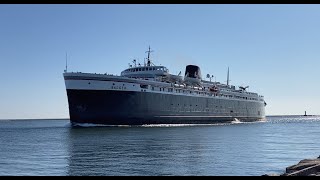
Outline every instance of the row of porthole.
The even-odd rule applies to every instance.
[[[253,110],[255,108],[250,108],[247,110]],[[219,108],[219,106],[215,106],[215,108]],[[223,107],[224,106],[220,106],[221,110]],[[171,103],[171,106],[175,105]],[[180,106],[180,104],[176,104],[179,106]],[[183,105],[186,106],[186,104]],[[243,108],[244,110],[246,109],[244,108]],[[197,106],[199,105],[194,105]],[[191,104],[190,106],[192,106]],[[228,107],[227,109],[229,109]],[[224,107],[224,109],[225,109],[225,108]]]
[[[206,94],[208,93],[203,92],[191,91],[186,90],[182,90],[182,92],[179,91],[181,90],[175,89],[176,91],[176,93],[183,93],[187,94],[185,93],[190,92],[192,95],[192,92],[196,92],[194,93],[204,95],[208,95],[212,96],[212,94]],[[226,95],[221,94],[217,95],[218,96],[224,97],[235,98],[243,99],[258,100],[254,98],[242,97],[237,97],[239,96],[234,97],[230,95]],[[173,90],[174,89],[170,88],[169,87],[168,92],[173,92]],[[165,91],[165,88],[160,88],[159,91]],[[155,90],[153,86],[152,89],[153,90]],[[216,96],[216,95],[217,94],[213,94],[215,96]]]
[[[91,84],[91,82],[88,82],[88,84]],[[112,84],[115,85],[115,83]],[[125,86],[125,84],[122,85]],[[134,84],[133,86],[135,86]]]
[[[211,96],[213,95],[214,96],[226,97],[231,98],[239,99],[254,100],[258,100],[254,98],[242,97],[234,97],[230,95],[226,95],[220,94],[218,95],[214,94],[210,94],[203,92],[191,91],[189,91],[183,90],[183,92],[179,92],[181,91],[179,90],[180,91],[176,90],[176,93],[182,93],[187,94],[188,91],[190,94],[194,94],[192,93],[195,92],[197,94]],[[160,91],[165,91],[165,88],[160,88],[159,92]],[[168,89],[168,92],[173,92],[173,90]],[[152,90],[154,90],[154,87],[152,87]]]
[[[115,85],[115,83],[112,84]],[[122,85],[125,86],[125,84]],[[135,86],[134,84],[133,86]]]

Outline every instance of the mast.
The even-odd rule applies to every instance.
[[[227,86],[229,86],[229,68],[228,66],[227,79]]]
[[[66,64],[64,72],[67,72],[67,52],[66,55]]]
[[[147,66],[150,66],[151,64],[150,57],[150,53],[154,51],[151,51],[150,46],[149,44],[149,48],[148,51],[145,52],[148,53],[147,62]]]

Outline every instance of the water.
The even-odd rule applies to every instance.
[[[317,158],[320,154],[320,143],[319,138],[320,116],[310,117],[268,117],[267,122],[249,123],[235,123],[229,124],[192,126],[188,125],[178,126],[167,125],[135,127],[89,127],[77,128],[71,127],[68,120],[30,120],[0,121],[0,175],[52,175],[56,176],[73,175],[126,175],[180,175],[185,176],[189,175],[196,176],[200,175],[249,176],[258,176],[268,173],[283,173],[286,167],[295,164],[304,158]]]

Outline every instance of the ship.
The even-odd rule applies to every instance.
[[[257,93],[248,91],[248,87],[229,85],[229,69],[228,67],[227,84],[210,80],[214,76],[207,75],[208,80],[202,79],[201,70],[199,66],[191,64],[186,64],[184,75],[178,74],[171,74],[166,66],[159,65],[155,65],[150,57],[151,50],[150,45],[147,51],[148,55],[144,64],[137,64],[136,60],[118,75],[109,74],[76,72],[67,72],[67,64],[63,75],[65,83],[69,109],[70,122],[74,125],[86,123],[92,124],[113,125],[142,125],[165,124],[205,124],[226,123],[236,121],[246,122],[261,121],[265,120],[265,109],[266,103],[263,96]]]

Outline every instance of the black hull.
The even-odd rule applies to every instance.
[[[224,102],[228,100],[210,100],[209,98],[197,97],[189,97],[167,94],[141,92],[125,91],[88,90],[73,90],[67,89],[67,93],[69,106],[70,121],[74,124],[81,123],[86,123],[110,125],[133,125],[156,124],[209,124],[230,122],[235,120],[235,117],[241,121],[258,121],[264,119],[264,108],[262,103],[252,103],[242,104],[236,101]],[[224,105],[232,106],[232,110],[225,108]]]

